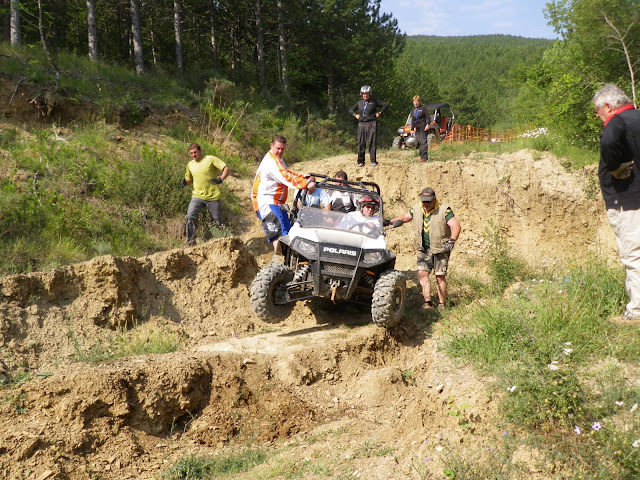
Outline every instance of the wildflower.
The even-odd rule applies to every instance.
[[[581,285],[585,285],[585,282],[584,281],[580,281],[579,284]]]
[[[558,362],[556,361],[552,361],[549,365],[548,363],[548,368],[553,371],[558,370],[559,368],[557,365]]]
[[[636,404],[638,403],[634,404],[630,410],[630,413],[632,413],[638,408],[638,404]]]
[[[571,280],[568,278],[566,278],[564,279],[565,283],[567,283]]]
[[[635,440],[632,444],[632,447],[635,448],[640,448],[640,439]]]
[[[591,427],[594,431],[598,431],[601,430],[602,427],[600,423],[601,422],[594,422]]]
[[[513,386],[512,386],[508,388],[506,389],[511,392],[515,391],[516,387],[516,385],[515,385]]]
[[[564,350],[563,348],[563,353],[565,356],[569,356],[573,351],[573,349],[569,348],[565,348]]]
[[[578,435],[582,434],[581,433],[581,430],[579,426],[575,426],[574,428],[574,432]]]
[[[572,344],[572,342],[565,342],[564,345],[567,346],[571,346]]]
[[[430,458],[428,457],[427,456],[424,460],[424,462],[426,462],[430,461]]]
[[[621,406],[625,405],[624,404],[624,402],[622,401],[616,401],[615,404],[620,407]]]

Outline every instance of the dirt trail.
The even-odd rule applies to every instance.
[[[0,278],[0,381],[28,368],[32,375],[25,382],[1,390],[4,401],[0,402],[0,478],[48,479],[145,479],[158,478],[175,460],[189,454],[219,454],[252,445],[269,451],[269,461],[242,478],[286,478],[284,466],[302,473],[300,478],[321,478],[320,466],[331,470],[330,478],[423,478],[442,471],[446,455],[458,453],[479,457],[489,454],[502,435],[493,422],[497,402],[470,369],[452,365],[432,339],[439,317],[419,312],[420,297],[413,272],[414,259],[408,227],[388,231],[388,246],[398,254],[397,267],[410,277],[407,317],[400,327],[388,331],[371,325],[367,314],[317,303],[296,306],[291,316],[280,324],[265,324],[255,317],[249,305],[249,286],[260,265],[270,260],[270,252],[251,213],[235,221],[233,227],[239,236],[139,258],[106,256],[53,271]],[[388,218],[407,211],[424,185],[432,186],[441,200],[451,205],[464,230],[452,257],[452,275],[483,271],[488,245],[482,234],[490,221],[501,226],[512,248],[530,261],[545,265],[595,254],[615,259],[615,244],[605,219],[593,168],[568,174],[551,155],[523,151],[496,157],[480,155],[445,163],[418,164],[406,151],[381,154],[379,167],[356,169],[353,155],[297,164],[294,170],[328,173],[344,168],[353,180],[360,175],[381,185]],[[99,364],[73,361],[102,345],[112,345],[124,328],[128,335],[147,335],[156,330],[181,337],[184,347],[179,353],[141,356]],[[536,451],[517,451],[512,460],[523,464],[523,479],[549,478],[536,462]],[[245,198],[250,181],[230,179],[229,188]],[[465,405],[463,417],[450,415]]]

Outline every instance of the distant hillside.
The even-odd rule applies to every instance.
[[[480,126],[512,126],[512,102],[518,91],[509,83],[509,72],[520,66],[535,63],[541,59],[544,51],[552,44],[552,40],[527,38],[505,35],[447,37],[437,36],[408,36],[400,62],[423,69],[435,83],[438,98],[427,98],[426,102],[445,101],[451,103],[457,116],[457,122]]]

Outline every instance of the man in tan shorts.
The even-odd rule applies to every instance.
[[[447,294],[447,284],[446,275],[450,253],[459,237],[461,231],[461,227],[449,206],[439,202],[433,189],[427,186],[420,193],[420,203],[413,206],[408,213],[390,220],[394,228],[413,220],[414,232],[414,245],[417,251],[417,270],[424,300],[423,310],[437,306],[432,300],[430,277],[432,271],[436,278],[438,301],[437,307],[440,309],[445,307]]]

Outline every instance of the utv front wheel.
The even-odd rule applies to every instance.
[[[286,284],[292,280],[294,275],[292,270],[285,266],[280,264],[268,264],[259,271],[252,283],[250,292],[251,306],[258,317],[267,322],[276,322],[288,316],[293,308],[293,303],[286,303],[288,298],[286,291]]]
[[[397,324],[404,314],[406,299],[406,279],[402,273],[394,270],[388,270],[383,273],[375,284],[371,310],[373,323],[383,327],[391,327]]]
[[[395,136],[392,143],[392,149],[398,150],[399,149],[402,147],[402,137],[400,136]]]

